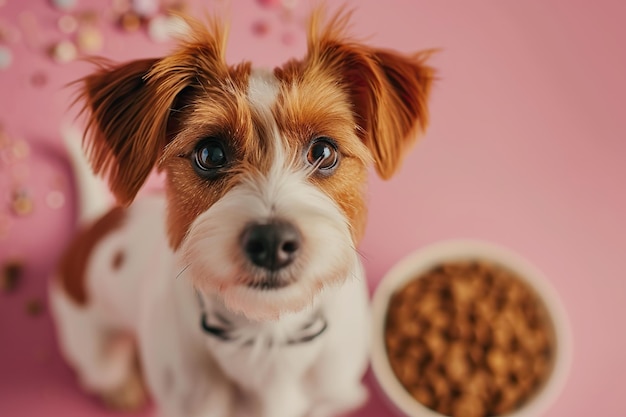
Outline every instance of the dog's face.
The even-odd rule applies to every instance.
[[[187,38],[172,55],[160,59],[135,61],[121,66],[107,66],[83,80],[87,111],[91,111],[89,151],[96,172],[107,173],[112,189],[122,203],[130,203],[154,166],[166,172],[166,191],[168,202],[168,232],[171,246],[181,258],[185,273],[200,291],[221,296],[228,307],[255,319],[277,318],[282,312],[297,311],[311,304],[315,295],[325,286],[347,279],[355,261],[355,248],[364,231],[366,214],[364,188],[370,161],[384,179],[392,175],[419,128],[425,127],[427,98],[433,70],[424,65],[425,53],[408,57],[351,42],[342,34],[348,17],[339,14],[321,29],[316,14],[311,23],[307,57],[271,71],[254,69],[247,63],[229,67],[224,61],[225,32],[214,22],[207,28],[189,19]]]

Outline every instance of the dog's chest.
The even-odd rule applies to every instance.
[[[304,312],[283,317],[277,321],[261,323],[249,321],[243,317],[229,312],[217,301],[207,303],[201,322],[208,346],[224,372],[244,389],[258,390],[271,381],[302,376],[311,366],[319,354],[324,343],[328,324],[321,309],[312,309]]]

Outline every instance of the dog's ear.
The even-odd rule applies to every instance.
[[[98,71],[78,81],[81,87],[79,99],[84,101],[84,111],[89,114],[85,138],[87,152],[95,173],[105,175],[108,179],[110,188],[120,203],[127,205],[132,201],[156,164],[163,150],[174,134],[176,108],[185,104],[179,101],[183,91],[198,84],[204,73],[212,77],[227,71],[224,58],[225,30],[214,20],[210,21],[208,27],[195,20],[185,18],[186,39],[175,53],[162,59],[143,59],[120,65],[100,63]]]
[[[323,12],[319,10],[312,17],[309,31],[307,64],[325,68],[341,76],[339,81],[345,86],[354,107],[354,113],[361,138],[372,154],[378,174],[384,179],[388,179],[397,171],[406,152],[416,140],[418,133],[426,128],[428,121],[428,110],[427,103],[435,71],[424,63],[433,51],[427,51],[410,55],[405,55],[392,51],[373,48],[350,40],[344,33],[351,13],[340,11],[322,27],[320,23]]]

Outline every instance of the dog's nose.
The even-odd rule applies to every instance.
[[[280,221],[276,221],[265,224],[252,224],[246,227],[242,235],[242,246],[245,253],[249,260],[254,264],[262,268],[272,271],[278,270],[290,264],[295,258],[300,248],[300,244],[301,240],[299,231],[291,223]]]

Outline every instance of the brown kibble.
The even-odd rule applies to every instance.
[[[468,378],[463,390],[465,394],[475,397],[479,397],[485,400],[490,396],[493,390],[493,381],[491,377],[486,370],[480,369],[476,371]]]
[[[491,371],[495,374],[503,374],[507,369],[507,365],[508,359],[507,355],[504,351],[497,348],[493,348],[488,352],[486,357],[488,365]]]
[[[486,408],[482,399],[478,397],[466,394],[457,399],[452,406],[452,411],[451,415],[454,417],[481,417],[485,416],[486,412]]]
[[[452,381],[462,383],[467,380],[470,374],[470,365],[467,356],[467,348],[458,342],[451,345],[449,348],[444,361],[446,374]]]
[[[418,385],[410,390],[410,394],[422,404],[429,408],[433,408],[435,404],[435,398],[432,391],[428,386],[422,385]]]
[[[412,396],[422,404],[444,415],[468,417],[507,414],[524,403],[545,380],[549,373],[554,349],[550,323],[543,306],[532,290],[508,270],[486,262],[463,261],[447,263],[434,268],[395,293],[390,301],[385,330],[386,345],[390,364],[398,379]]]

